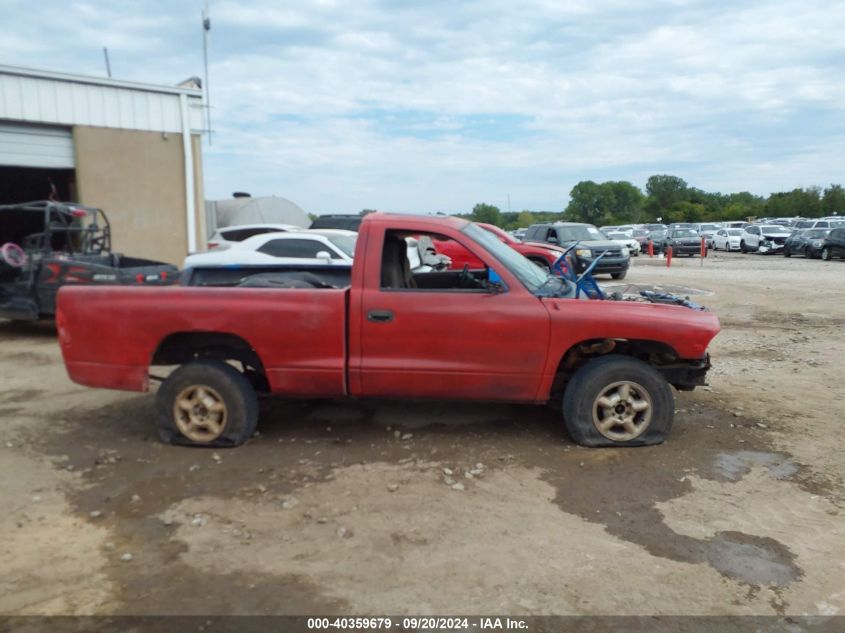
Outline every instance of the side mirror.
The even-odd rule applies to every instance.
[[[327,264],[331,263],[332,258],[330,253],[327,251],[318,251],[315,258],[319,260],[323,263]]]

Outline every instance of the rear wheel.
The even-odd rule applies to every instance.
[[[784,249],[783,253],[784,257],[788,257],[787,258],[791,256],[791,252],[788,246],[785,246]]]
[[[747,253],[746,246],[744,240],[740,242],[740,251],[743,253]]]
[[[612,273],[611,275],[612,279],[617,280],[621,280],[625,278],[627,274],[627,270],[622,272],[616,273]]]
[[[248,440],[255,432],[258,416],[258,405],[255,391],[247,378],[233,367],[223,362],[201,360],[188,363],[178,368],[162,383],[157,394],[157,421],[160,437],[165,442],[178,445],[215,447],[222,448],[239,446]]]
[[[584,446],[638,446],[662,443],[671,429],[674,412],[674,401],[669,384],[657,370],[640,360],[620,355],[607,355],[589,362],[576,372],[566,388],[563,400],[563,412],[566,428],[573,440]]]

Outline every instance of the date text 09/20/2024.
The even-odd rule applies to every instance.
[[[438,631],[457,630],[524,630],[528,628],[527,622],[523,619],[517,618],[482,617],[474,618],[450,617],[406,617],[393,619],[388,617],[357,617],[341,618],[308,618],[306,625],[309,630],[389,630],[395,628],[399,630],[417,630],[421,629]]]

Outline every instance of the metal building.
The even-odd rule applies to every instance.
[[[201,143],[203,128],[202,91],[196,86],[161,86],[0,65],[0,204],[48,198],[52,191],[57,198],[103,208],[110,218],[115,250],[180,264],[185,254],[205,247],[206,234],[203,202]]]

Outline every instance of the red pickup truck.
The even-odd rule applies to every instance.
[[[576,299],[573,283],[544,271],[478,225],[459,219],[372,213],[362,221],[352,268],[346,280],[313,272],[258,272],[252,267],[238,283],[223,287],[63,287],[59,293],[57,323],[62,352],[71,380],[88,386],[139,391],[149,390],[152,366],[173,368],[157,391],[157,422],[162,439],[170,443],[224,447],[241,445],[254,434],[258,418],[257,393],[314,398],[362,397],[453,399],[559,405],[570,437],[587,446],[629,446],[661,443],[671,428],[674,410],[671,386],[684,391],[703,384],[710,363],[706,348],[720,328],[717,316],[684,307],[633,301]],[[410,272],[405,238],[422,236],[457,242],[480,260],[480,268],[419,273]]]

